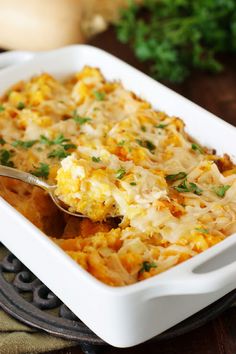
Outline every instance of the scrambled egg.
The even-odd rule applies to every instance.
[[[236,231],[236,168],[228,156],[218,157],[212,151],[197,144],[185,133],[183,121],[176,117],[169,117],[165,113],[156,111],[146,102],[127,90],[118,82],[107,82],[97,68],[86,67],[63,83],[46,73],[16,84],[5,93],[0,100],[0,164],[21,169],[32,173],[52,184],[57,184],[56,194],[70,209],[85,214],[89,219],[82,220],[61,215],[53,206],[51,201],[40,192],[25,189],[17,182],[6,182],[0,178],[0,194],[43,230],[81,266],[100,280],[112,286],[119,286],[134,283],[159,273],[207,249]],[[55,223],[58,227],[55,233]]]

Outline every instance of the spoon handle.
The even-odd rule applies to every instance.
[[[21,171],[17,169],[5,166],[0,165],[0,176],[3,176],[19,180],[35,186],[37,186],[47,191],[51,190],[50,189],[50,187],[48,184],[37,177],[29,173]]]

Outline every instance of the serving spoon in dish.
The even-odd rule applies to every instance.
[[[44,181],[37,177],[29,173],[13,168],[5,166],[0,165],[0,176],[6,177],[19,180],[26,183],[36,186],[44,190],[49,194],[51,198],[58,208],[64,212],[73,216],[79,217],[82,218],[87,218],[87,216],[80,213],[76,213],[71,211],[67,209],[65,204],[55,195],[56,185],[50,185]]]

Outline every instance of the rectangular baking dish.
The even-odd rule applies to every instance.
[[[100,282],[80,267],[45,235],[2,199],[0,199],[0,241],[7,247],[69,307],[86,325],[105,341],[114,346],[121,347],[129,347],[145,341],[173,326],[215,301],[236,287],[236,233],[203,253],[161,274],[136,284],[118,288],[111,287]],[[203,145],[216,148],[219,155],[226,151],[233,159],[236,151],[236,129],[232,126],[118,59],[102,50],[86,45],[77,45],[38,54],[23,52],[8,52],[0,55],[0,68],[10,65],[0,71],[0,93],[17,81],[24,79],[43,72],[48,72],[59,78],[65,77],[79,70],[85,65],[98,66],[108,80],[121,80],[124,86],[151,103],[156,109],[164,111],[169,114],[181,117],[187,125],[187,131]]]

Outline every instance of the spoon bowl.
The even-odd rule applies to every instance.
[[[59,209],[68,214],[73,216],[83,218],[88,217],[80,213],[73,212],[67,209],[57,196],[55,195],[56,185],[50,185],[38,177],[26,172],[10,167],[0,165],[0,176],[8,177],[9,178],[16,179],[34,186],[36,186],[44,190],[48,193],[55,204]]]

